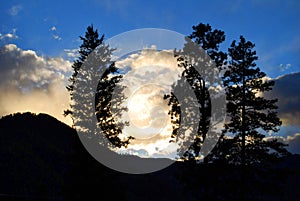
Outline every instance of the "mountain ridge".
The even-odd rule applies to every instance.
[[[93,158],[83,146],[75,130],[57,119],[46,114],[17,113],[12,115],[4,116],[0,120],[0,200],[94,200],[97,196],[100,200],[111,201],[170,200],[174,201],[215,200],[240,200],[241,170],[239,166],[235,166],[223,164],[203,164],[198,165],[191,163],[176,162],[162,170],[153,173],[137,175],[126,174],[115,171],[106,167]],[[300,155],[292,155],[279,162],[269,165],[252,166],[246,168],[247,173],[244,185],[248,188],[246,200],[270,200],[274,201],[285,200],[289,201],[296,197],[300,197],[300,193],[296,188],[300,175]]]

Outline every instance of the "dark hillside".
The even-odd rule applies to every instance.
[[[106,199],[109,200],[118,200],[122,194],[117,193],[120,188],[118,188],[115,179],[115,172],[103,166],[92,158],[85,150],[80,141],[75,130],[48,115],[44,114],[35,115],[30,113],[18,114],[20,113],[3,117],[0,122],[0,197],[13,200],[19,199],[22,200],[62,200],[70,198],[77,198],[87,197],[96,192],[101,196],[114,194],[115,199]],[[99,193],[100,188],[103,194]]]
[[[246,173],[243,184],[241,167],[223,164],[196,165],[192,163],[177,162],[169,167],[155,173],[140,175],[123,174],[112,170],[102,165],[87,152],[79,139],[75,130],[46,114],[35,115],[30,113],[18,114],[20,113],[0,118],[0,200],[102,200],[106,201],[117,200],[139,201],[143,200],[152,201],[173,201],[216,200],[223,201],[242,200],[241,191],[241,186],[244,185],[246,190],[244,200],[270,200],[275,201],[279,200],[290,201],[297,200],[300,195],[298,188],[300,176],[300,155],[292,155],[276,163],[247,167],[245,171]],[[122,160],[121,156],[116,154],[116,160]],[[139,159],[147,163],[147,159]],[[132,157],[132,160],[137,160],[137,157]]]
[[[91,156],[82,145],[75,130],[46,114],[40,114],[36,115],[29,113],[17,114],[6,116],[0,119],[0,200],[92,200],[97,197],[102,200],[158,200],[158,196],[161,200],[177,199],[184,199],[179,190],[172,172],[167,170],[159,174],[135,175],[123,174],[110,169],[102,165]],[[132,161],[141,160],[137,157],[129,157]],[[123,160],[116,154],[116,159]],[[146,164],[148,159],[143,159]]]

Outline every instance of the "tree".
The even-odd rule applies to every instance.
[[[123,101],[127,98],[122,93],[126,87],[122,85],[117,85],[124,76],[118,73],[118,68],[115,67],[115,63],[112,63],[106,70],[102,76],[99,82],[97,87],[97,91],[95,99],[96,113],[98,124],[106,137],[113,145],[119,148],[123,146],[126,147],[134,137],[130,136],[127,138],[120,139],[120,134],[122,134],[122,130],[125,126],[129,126],[129,122],[118,121],[117,119],[121,117],[124,111],[128,111],[126,107],[122,106]]]
[[[76,125],[76,129],[88,137],[95,139],[101,144],[105,146],[110,146],[106,139],[107,139],[114,145],[118,147],[127,145],[132,137],[121,140],[118,136],[121,132],[121,130],[112,118],[111,107],[111,97],[112,91],[121,78],[121,75],[114,75],[118,70],[111,59],[111,55],[114,50],[107,45],[103,43],[104,35],[99,38],[98,30],[94,30],[93,25],[87,27],[87,30],[84,37],[80,36],[82,43],[79,49],[79,58],[75,60],[72,66],[74,71],[69,81],[70,83],[67,87],[71,97],[71,103],[70,108],[64,111],[64,115],[71,115],[74,125]],[[117,93],[116,100],[122,100],[122,93]],[[104,109],[102,108],[106,108],[106,113],[103,113]],[[123,108],[118,108],[119,110],[123,110]],[[99,127],[102,129],[99,133]],[[120,123],[119,125],[124,125]]]
[[[257,67],[255,62],[258,58],[255,51],[252,49],[256,46],[242,36],[240,36],[240,41],[238,42],[234,40],[228,50],[228,54],[230,58],[229,63],[223,78],[226,90],[227,108],[227,114],[229,119],[225,125],[225,133],[235,136],[230,140],[223,139],[223,144],[228,144],[225,146],[219,146],[221,147],[230,149],[225,156],[230,162],[242,164],[247,164],[261,162],[272,157],[277,157],[280,155],[289,153],[284,148],[285,145],[275,140],[269,141],[264,140],[265,137],[264,132],[278,132],[281,122],[277,115],[276,106],[277,99],[269,100],[265,98],[261,95],[263,92],[271,90],[274,83],[274,81],[264,81],[266,74]],[[221,152],[226,152],[226,150],[218,150]]]
[[[188,95],[181,100],[179,100],[174,93],[166,94],[164,98],[169,100],[168,104],[170,107],[169,115],[171,116],[171,120],[173,127],[172,138],[184,138],[185,134],[185,131],[190,129],[193,134],[188,141],[192,140],[194,142],[190,145],[183,144],[178,155],[186,160],[194,160],[199,158],[200,150],[203,143],[207,136],[210,124],[211,110],[211,102],[207,83],[212,76],[213,78],[216,68],[220,70],[224,63],[227,56],[226,54],[219,50],[219,46],[225,39],[225,35],[223,31],[217,29],[213,30],[209,24],[201,23],[192,27],[194,31],[192,33],[189,37],[191,39],[186,39],[186,43],[182,51],[175,51],[174,54],[177,57],[178,67],[183,69],[181,78],[173,86],[173,91],[179,91],[179,93],[185,93],[186,90],[182,87],[185,80],[190,85],[198,101],[198,107],[197,109],[193,103],[193,98]],[[189,124],[185,129],[181,123],[189,121],[186,119],[199,119],[199,124],[192,129],[188,127],[194,127]],[[197,116],[197,111],[195,114],[195,110],[199,110],[200,114],[200,117]],[[214,66],[210,62],[210,61],[216,62]]]
[[[83,63],[87,58],[99,45],[103,44],[104,37],[103,33],[101,37],[99,37],[98,30],[94,30],[93,25],[87,26],[87,30],[85,34],[85,37],[80,36],[81,41],[82,39],[82,44],[80,45],[79,52],[79,58],[75,60],[72,66],[72,67],[74,71],[72,75],[69,79],[70,84],[66,87],[72,97],[75,83],[79,70],[80,70]],[[72,114],[71,110],[67,110],[65,114]]]
[[[219,50],[219,45],[225,41],[225,32],[217,29],[212,30],[212,27],[208,24],[199,23],[197,26],[192,26],[193,31],[191,35],[188,37],[190,38],[197,44],[202,48],[205,50],[208,55],[215,63],[218,68],[220,68],[226,63],[224,63],[227,58],[227,54]]]
[[[82,45],[81,43],[78,53],[79,51],[79,58],[75,60],[72,66],[73,70],[73,73],[69,79],[69,83],[66,87],[70,94],[71,98],[73,101],[74,89],[76,81],[76,78],[81,67],[84,62],[90,53],[94,50],[101,44],[103,43],[104,35],[103,35],[99,38],[98,30],[94,30],[93,25],[91,25],[87,27],[87,30],[85,34],[85,37],[80,36],[81,41],[82,39]],[[65,110],[64,111],[64,115],[67,116],[71,116],[74,125],[75,121],[73,117],[72,117],[75,103],[71,104],[70,103],[70,108]]]

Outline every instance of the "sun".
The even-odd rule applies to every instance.
[[[148,139],[157,135],[165,129],[169,121],[168,110],[167,105],[163,99],[163,94],[160,94],[161,90],[159,90],[160,86],[155,84],[148,84],[142,86],[135,90],[129,98],[128,103],[128,114],[130,125],[129,131],[130,130],[134,137],[141,139]]]
[[[132,96],[129,100],[128,107],[130,122],[135,126],[139,128],[141,128],[148,127],[150,124],[150,113],[148,108],[152,106],[150,104],[147,100],[147,96],[149,95],[145,94],[136,93],[132,95]]]
[[[170,93],[172,84],[176,82],[181,74],[182,69],[178,68],[176,60],[171,50],[164,50],[146,49],[139,52],[135,52],[127,56],[116,62],[116,67],[123,69],[125,73],[120,84],[125,85],[124,96],[127,98],[123,105],[128,110],[122,114],[121,121],[130,123],[122,129],[122,135],[127,137],[131,136],[135,138],[135,139],[131,141],[127,148],[117,150],[123,153],[127,151],[138,151],[140,157],[167,157],[175,155],[178,148],[178,144],[171,142],[173,129],[170,115],[168,114],[170,107],[167,100],[163,99],[165,95]],[[144,150],[145,154],[141,154],[139,150]]]

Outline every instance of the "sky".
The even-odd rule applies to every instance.
[[[255,48],[259,57],[257,64],[270,78],[275,80],[276,84],[273,91],[265,96],[279,98],[279,115],[284,122],[280,132],[276,135],[285,142],[290,144],[289,149],[294,153],[300,153],[300,89],[299,85],[300,77],[300,30],[299,22],[300,16],[300,2],[296,0],[285,1],[275,0],[253,0],[245,1],[239,0],[219,1],[173,1],[97,0],[59,1],[13,0],[11,1],[2,1],[0,5],[0,92],[5,95],[0,95],[0,116],[16,112],[30,111],[47,113],[70,125],[72,119],[63,117],[63,110],[69,107],[69,95],[65,88],[68,77],[72,74],[71,65],[76,55],[76,51],[81,43],[79,36],[83,35],[87,26],[91,24],[107,39],[127,31],[143,28],[160,28],[175,31],[184,35],[189,35],[192,31],[192,26],[201,23],[208,23],[215,29],[220,29],[225,32],[226,40],[221,46],[221,50],[226,50],[233,40],[237,40],[241,35],[256,44]]]

